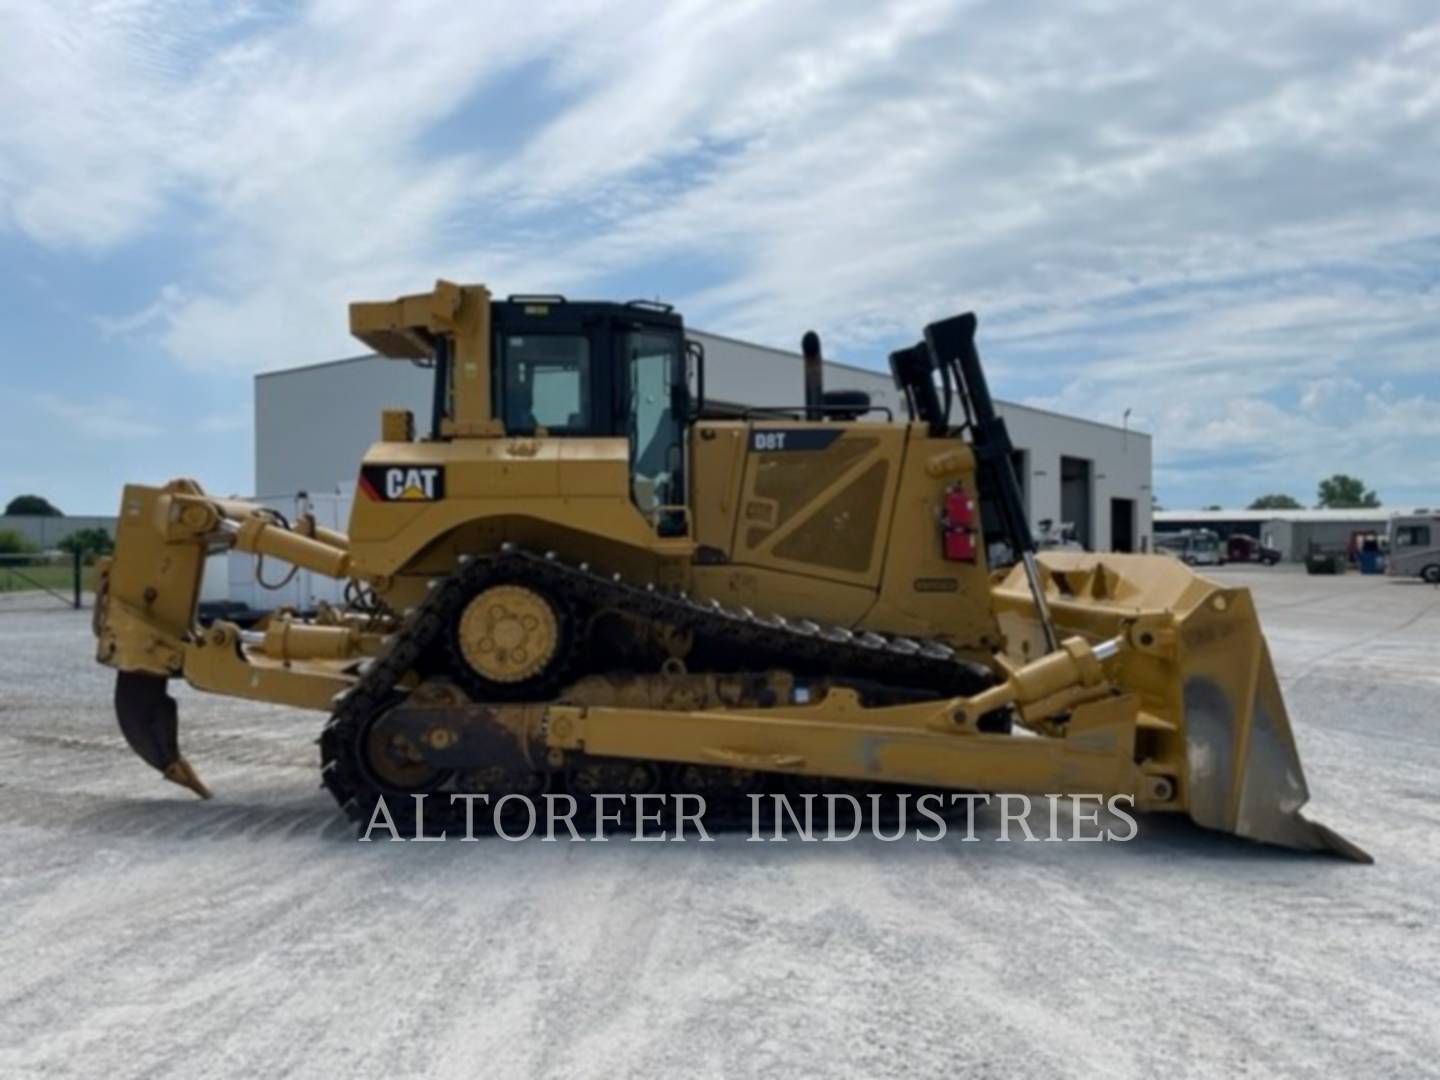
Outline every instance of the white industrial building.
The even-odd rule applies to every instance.
[[[1223,539],[1234,534],[1249,535],[1280,551],[1283,561],[1304,561],[1311,552],[1345,552],[1353,548],[1356,537],[1371,533],[1385,538],[1391,517],[1432,513],[1429,507],[1377,507],[1373,508],[1233,510],[1229,509],[1197,510],[1176,509],[1154,512],[1154,528],[1160,533],[1199,529],[1210,529]]]
[[[318,515],[343,528],[360,458],[379,433],[380,411],[385,408],[409,408],[421,422],[431,413],[431,372],[404,361],[363,356],[256,375],[255,384],[255,484],[258,497],[282,507],[302,491],[312,497]],[[1151,438],[1146,434],[1014,404],[997,402],[1018,450],[1017,465],[1032,522],[1072,523],[1079,543],[1092,550],[1149,550],[1151,533]],[[801,355],[687,329],[706,349],[706,401],[736,406],[799,406],[804,400]],[[867,391],[873,403],[903,418],[906,408],[889,374],[827,361],[824,374],[825,388]]]

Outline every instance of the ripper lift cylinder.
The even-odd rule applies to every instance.
[[[234,547],[239,550],[278,559],[296,566],[334,578],[347,577],[350,560],[349,552],[319,540],[301,535],[257,514],[252,514],[236,527],[227,521],[226,525],[234,528]]]

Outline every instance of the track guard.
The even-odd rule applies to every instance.
[[[169,696],[166,677],[146,673],[121,671],[117,673],[114,700],[120,730],[133,751],[147,763],[161,772],[165,779],[190,789],[202,798],[211,798],[212,794],[178,750],[178,710],[176,701]]]

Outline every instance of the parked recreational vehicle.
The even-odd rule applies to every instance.
[[[1194,566],[1211,565],[1223,565],[1225,561],[1220,546],[1218,534],[1208,529],[1188,529],[1177,532],[1155,534],[1155,551],[1173,555],[1188,565]]]
[[[1395,515],[1389,520],[1387,573],[1392,576],[1419,577],[1433,584],[1440,584],[1440,512],[1421,511],[1411,515]]]

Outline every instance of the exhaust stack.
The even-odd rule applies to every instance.
[[[802,353],[804,361],[805,403],[807,420],[821,420],[825,418],[823,382],[823,361],[820,338],[816,332],[812,330],[804,334],[802,340]]]

